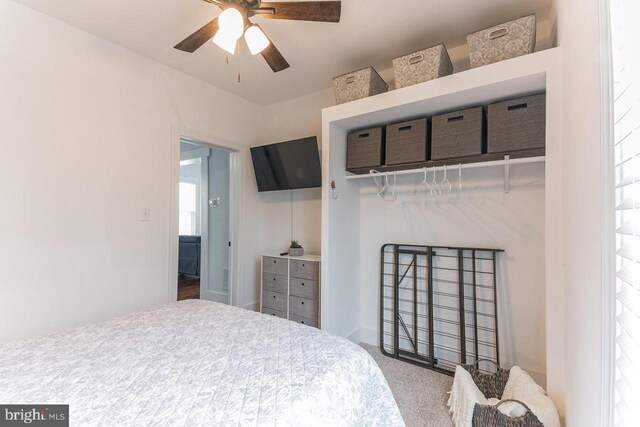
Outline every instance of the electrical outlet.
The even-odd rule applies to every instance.
[[[147,222],[151,221],[151,209],[149,208],[142,208],[141,215],[141,222]]]

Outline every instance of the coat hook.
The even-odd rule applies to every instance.
[[[339,198],[339,194],[336,194],[336,184],[334,180],[332,180],[331,183],[331,188],[332,196],[333,200],[337,200]]]

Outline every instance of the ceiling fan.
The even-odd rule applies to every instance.
[[[341,13],[341,1],[274,2],[263,2],[259,0],[203,0],[221,8],[224,12],[178,44],[174,48],[191,54],[212,38],[214,43],[233,55],[235,51],[238,41],[243,35],[252,54],[260,53],[274,72],[278,72],[288,68],[289,64],[267,36],[258,24],[253,23],[248,19],[256,15],[260,15],[268,19],[278,19],[325,22],[339,22]]]

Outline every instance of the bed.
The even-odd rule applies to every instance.
[[[209,301],[189,300],[121,317],[61,334],[0,346],[0,399],[1,403],[70,404],[71,425],[203,425],[404,426],[401,415],[381,371],[368,353],[358,346],[344,339],[316,329],[285,320]]]

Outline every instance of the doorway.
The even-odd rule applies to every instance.
[[[231,303],[231,282],[230,278],[231,254],[231,224],[230,217],[232,196],[231,189],[232,153],[228,150],[201,143],[185,138],[180,138],[180,163],[178,205],[178,221],[177,300],[192,299],[205,299],[227,304]]]

